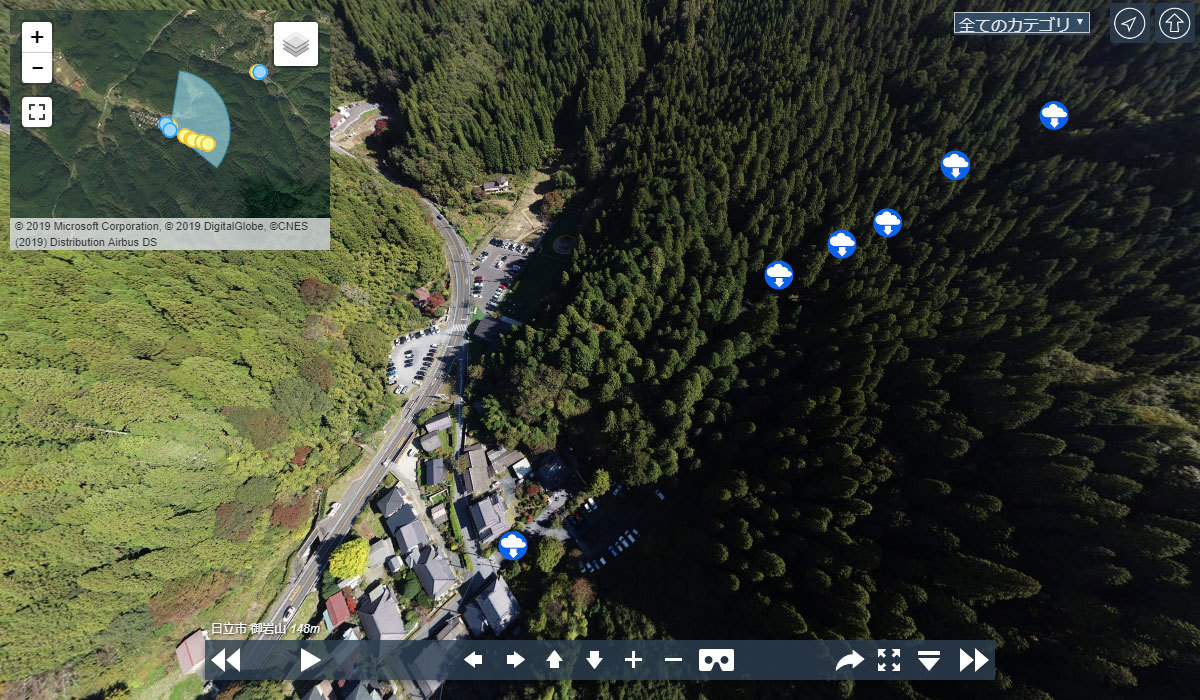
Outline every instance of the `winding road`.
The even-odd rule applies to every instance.
[[[285,587],[260,622],[280,625],[289,606],[299,609],[307,597],[318,589],[322,567],[334,548],[349,534],[354,521],[363,508],[367,506],[366,499],[377,490],[387,472],[391,456],[411,439],[416,431],[415,418],[432,403],[442,384],[441,376],[429,376],[407,401],[399,415],[393,418],[384,429],[384,439],[377,448],[366,473],[352,484],[342,499],[337,513],[320,521],[317,525],[320,542],[316,552],[303,561],[302,565],[292,567],[293,573]],[[448,371],[457,370],[460,392],[465,374],[467,358],[465,329],[469,320],[470,312],[467,296],[470,285],[470,253],[462,239],[432,202],[422,199],[429,210],[436,228],[444,240],[448,267],[451,279],[449,309],[444,320],[446,338],[438,353]],[[277,640],[283,637],[279,634],[261,634],[252,638],[256,640]],[[303,557],[313,539],[310,534],[296,557]],[[457,443],[461,452],[462,438],[460,433]],[[460,401],[459,430],[462,426]]]

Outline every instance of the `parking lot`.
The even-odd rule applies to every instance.
[[[443,358],[447,345],[447,331],[441,330],[428,335],[423,329],[420,336],[414,339],[411,333],[400,336],[401,342],[393,346],[390,357],[396,368],[396,383],[388,386],[394,392],[397,388],[410,387],[403,391],[403,395],[409,394],[415,389],[414,376],[421,369],[427,355],[434,343],[438,345],[435,356],[426,373],[425,380],[440,377],[445,368]],[[412,360],[412,365],[407,367],[405,351],[412,350],[412,355],[407,357]]]
[[[488,311],[505,312],[504,298],[507,294],[507,290],[500,290],[501,285],[510,288],[524,270],[528,257],[533,254],[533,249],[526,247],[519,247],[515,242],[493,238],[476,257],[471,274],[474,283],[480,283],[473,286],[470,299],[473,305]],[[503,292],[496,298],[497,291]]]
[[[608,566],[627,555],[628,549],[618,552],[615,558],[608,549],[621,535],[638,526],[638,515],[642,506],[635,503],[628,492],[623,489],[616,496],[611,491],[595,499],[596,507],[589,512],[585,506],[564,516],[564,528],[582,552],[584,561],[597,561],[599,557],[604,557]],[[583,517],[577,519],[576,512]],[[635,540],[632,546],[638,546]],[[652,505],[658,501],[651,500]],[[640,540],[640,535],[635,539]]]

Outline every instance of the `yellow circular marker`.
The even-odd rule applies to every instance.
[[[184,128],[179,130],[177,136],[177,140],[189,147],[207,152],[212,152],[215,148],[215,140],[213,137],[195,132],[189,129]]]

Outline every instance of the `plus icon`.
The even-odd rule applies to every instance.
[[[40,32],[35,30],[35,33],[30,37],[36,42],[34,43],[40,42],[41,38],[46,38]]]
[[[624,659],[631,664],[631,668],[636,669],[636,664],[645,659],[638,657],[635,651],[631,651],[631,655]]]

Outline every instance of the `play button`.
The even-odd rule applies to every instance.
[[[322,659],[304,649],[301,649],[300,654],[300,670],[303,672],[316,665],[321,663]]]

